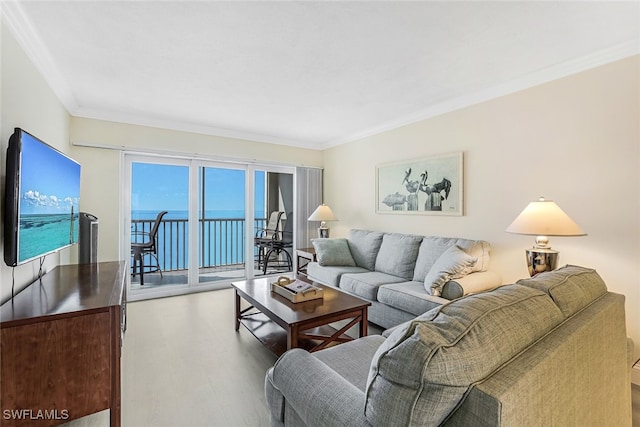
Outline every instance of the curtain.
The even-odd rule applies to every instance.
[[[323,173],[322,169],[316,168],[296,167],[296,191],[297,195],[296,202],[296,215],[298,216],[296,234],[296,248],[306,248],[311,247],[311,239],[317,237],[317,228],[319,224],[314,223],[310,223],[307,219],[322,202],[323,178]]]

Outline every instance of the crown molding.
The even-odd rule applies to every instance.
[[[325,142],[317,147],[322,150],[352,142],[411,124],[438,116],[536,86],[590,69],[640,54],[640,40],[631,40],[621,44],[568,61],[545,68],[518,79],[467,95],[452,99],[430,107],[419,112],[419,113],[394,120],[377,127],[341,138]]]
[[[141,126],[206,135],[215,137],[226,138],[255,142],[260,142],[306,149],[319,150],[318,144],[310,141],[293,140],[271,135],[267,135],[212,126],[175,120],[153,118],[151,117],[104,110],[93,110],[85,108],[79,108],[73,115],[74,117],[99,120]]]
[[[80,107],[65,79],[63,78],[49,52],[17,1],[0,1],[0,14],[19,44],[33,63],[57,97],[71,115],[76,117],[101,120],[187,132],[230,138],[318,150],[317,144],[287,139],[275,136],[235,130],[184,122],[138,116],[111,111],[97,110]]]
[[[77,102],[65,79],[58,70],[53,59],[31,23],[26,16],[18,1],[0,1],[0,14],[19,44],[38,70],[51,89],[71,115],[78,107]]]
[[[411,115],[395,119],[369,129],[325,142],[294,140],[280,137],[173,120],[159,119],[110,111],[96,110],[80,107],[65,79],[59,71],[52,57],[23,11],[18,1],[0,1],[0,13],[16,39],[70,115],[78,117],[116,122],[237,139],[317,150],[323,150],[378,134],[503,96],[632,56],[640,53],[640,40],[633,40],[569,61],[551,66],[504,84],[446,101],[430,107]]]

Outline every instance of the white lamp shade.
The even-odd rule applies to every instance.
[[[328,206],[324,204],[322,204],[309,216],[308,221],[336,221],[338,220]]]
[[[554,202],[540,197],[539,201],[529,203],[528,205],[518,216],[506,230],[507,232],[511,233],[541,236],[582,236],[587,234]]]

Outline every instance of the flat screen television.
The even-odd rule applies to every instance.
[[[4,206],[4,261],[9,266],[16,266],[44,256],[78,242],[80,181],[81,168],[80,164],[36,137],[19,128],[15,128],[8,145],[6,161],[6,180]]]

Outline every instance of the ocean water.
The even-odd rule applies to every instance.
[[[73,243],[77,243],[78,239],[79,218],[78,214],[74,214],[72,221],[69,213],[64,214],[30,214],[21,215],[20,219],[18,240],[19,244],[18,262],[20,262],[43,255],[59,248]]]
[[[245,214],[243,210],[212,210],[206,211],[205,222],[199,224],[198,239],[198,267],[214,267],[245,263]],[[165,271],[187,269],[189,262],[188,246],[188,211],[177,210],[168,211],[158,232],[158,258],[161,268]],[[141,231],[148,232],[153,221],[157,216],[158,210],[134,210],[131,214],[132,221],[145,220],[145,228]],[[264,212],[255,212],[256,219],[264,219]],[[145,264],[149,264],[152,260],[146,259]],[[132,231],[136,230],[134,223]],[[155,265],[155,259],[151,262]],[[253,233],[253,229],[248,231]]]

